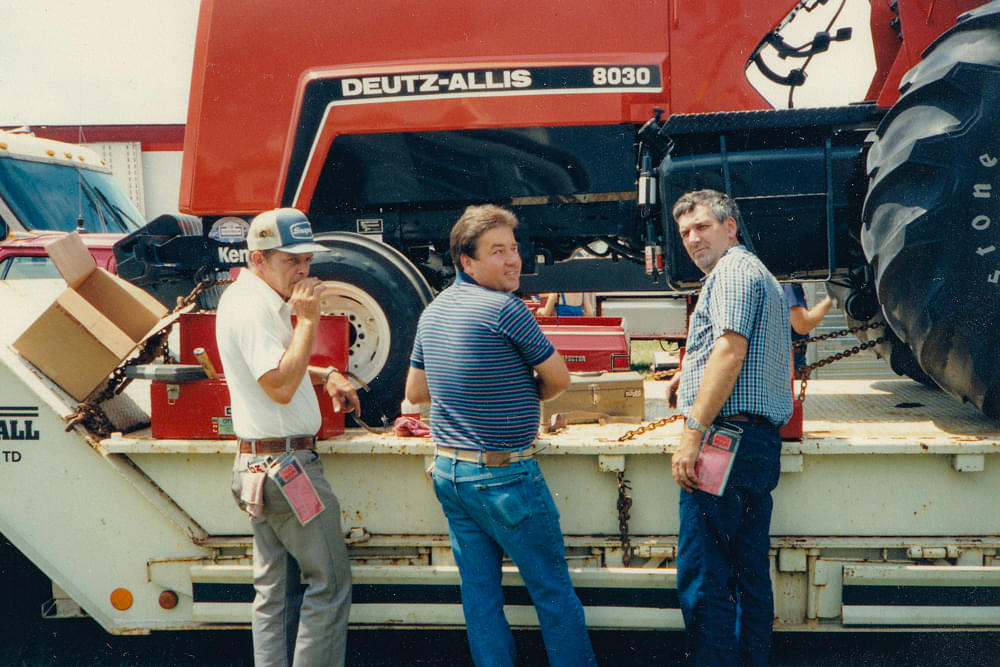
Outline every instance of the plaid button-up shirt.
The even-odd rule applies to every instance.
[[[748,340],[747,355],[733,391],[718,415],[724,417],[740,413],[748,413],[765,417],[777,426],[786,423],[792,414],[790,317],[789,308],[780,285],[758,258],[741,245],[730,247],[704,280],[698,303],[690,320],[681,378],[678,390],[678,408],[688,415],[699,390],[708,360],[717,339],[730,330]]]

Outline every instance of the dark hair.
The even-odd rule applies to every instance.
[[[721,223],[731,216],[737,223],[739,228],[740,214],[736,203],[727,195],[719,191],[708,189],[703,189],[686,193],[679,198],[672,209],[672,215],[675,221],[689,213],[698,205],[704,205],[708,207],[712,214]]]
[[[450,236],[450,249],[452,260],[457,269],[462,270],[460,256],[464,254],[472,258],[476,257],[476,247],[478,239],[486,232],[494,228],[504,226],[514,230],[519,223],[513,212],[498,206],[487,204],[467,207],[459,219],[452,228]]]

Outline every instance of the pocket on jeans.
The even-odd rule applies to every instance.
[[[507,529],[515,528],[531,516],[532,510],[525,487],[528,480],[522,476],[487,482],[475,483],[474,487],[479,495],[481,503],[494,522]]]

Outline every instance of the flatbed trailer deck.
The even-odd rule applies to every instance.
[[[802,440],[784,442],[772,530],[772,569],[776,593],[776,627],[783,630],[948,629],[1000,630],[1000,521],[995,510],[995,490],[1000,487],[1000,444],[996,424],[976,410],[910,380],[817,380],[809,383]],[[237,509],[229,489],[235,443],[231,440],[165,440],[152,438],[149,429],[98,437],[79,426],[65,427],[76,403],[5,345],[0,351],[0,403],[9,408],[0,477],[0,531],[54,582],[48,617],[89,615],[113,633],[145,633],[152,630],[245,627],[250,619],[252,546],[247,517]],[[678,489],[670,476],[670,457],[681,425],[672,423],[619,443],[632,424],[575,425],[558,434],[542,434],[539,459],[560,512],[573,577],[592,628],[681,629],[675,582]],[[450,554],[446,523],[426,472],[434,454],[431,441],[350,429],[342,436],[318,442],[318,450],[340,503],[354,571],[353,627],[461,627],[458,574]],[[513,565],[505,573],[509,618],[515,627],[534,627],[538,621]],[[670,414],[663,397],[666,383],[646,381],[646,418],[652,421]],[[619,471],[632,504],[625,524],[632,557],[625,568],[619,510]],[[141,412],[149,386],[135,380],[126,393]]]

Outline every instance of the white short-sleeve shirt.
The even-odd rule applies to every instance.
[[[318,401],[307,371],[289,404],[281,404],[271,399],[259,384],[259,378],[277,367],[292,338],[291,309],[278,293],[249,269],[241,271],[236,281],[223,292],[217,309],[216,338],[225,376],[229,389],[234,430],[238,438],[248,440],[308,435],[315,435],[322,424]]]

